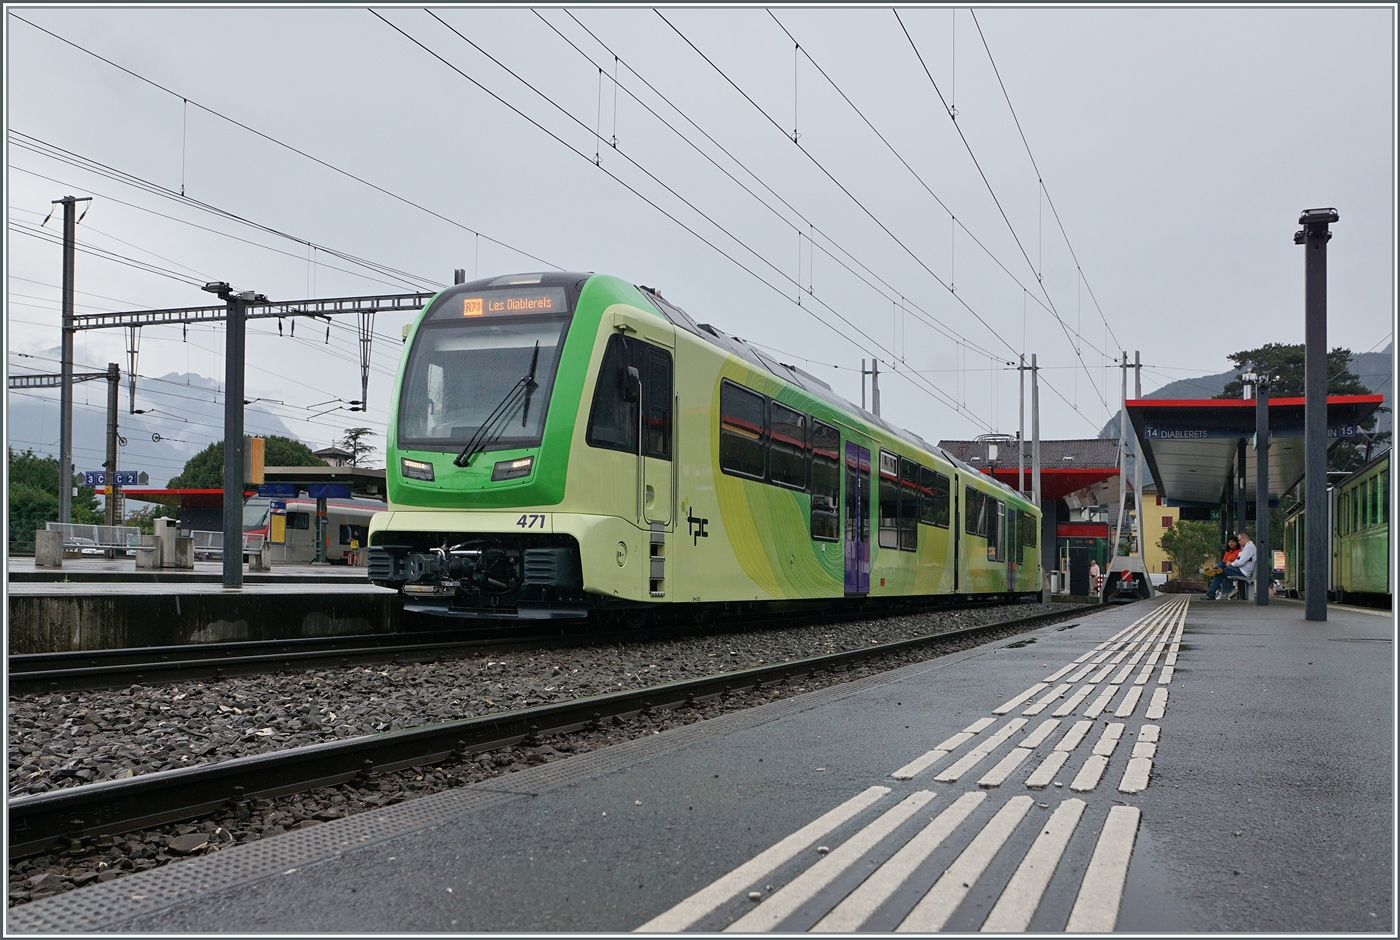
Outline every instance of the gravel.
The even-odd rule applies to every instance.
[[[495,654],[429,663],[357,667],[105,691],[13,697],[9,701],[9,783],[12,796],[434,722],[515,709],[851,649],[1053,610],[1075,616],[1065,605],[1022,606],[933,612],[877,620],[609,646]],[[12,862],[9,871],[9,906],[165,864],[182,856],[204,854],[447,788],[490,779],[522,768],[949,653],[1043,626],[1037,624],[890,654],[857,665],[838,675],[828,674],[605,724],[602,728],[551,737],[535,748],[519,745],[470,756],[458,762],[383,774],[372,784],[348,784],[270,800],[256,800],[227,815],[104,839],[79,855],[48,855]]]

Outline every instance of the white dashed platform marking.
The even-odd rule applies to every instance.
[[[982,932],[1024,933],[1040,903],[1045,890],[1080,819],[1086,803],[1076,798],[1070,798],[1060,804],[1045,825],[1019,866],[981,927]]]
[[[1065,930],[1072,933],[1109,932],[1115,928],[1124,885],[1140,818],[1140,809],[1129,806],[1114,806],[1109,812],[1067,924]]]

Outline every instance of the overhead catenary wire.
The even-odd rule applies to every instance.
[[[1102,319],[1115,348],[1122,345],[1112,328],[1083,272],[1083,270],[1064,225],[1051,198],[1013,105],[984,33],[976,16],[975,9],[970,8],[970,12],[991,65],[1032,165],[1036,173],[1038,185],[1062,234],[1080,277]]]
[[[592,163],[590,156],[509,102],[398,26],[372,9],[368,11],[419,48],[576,155]],[[793,302],[785,291],[684,222],[605,166],[598,164],[600,169],[619,184],[784,299]],[[791,275],[774,265],[638,164],[623,153],[624,157],[641,171],[694,210],[732,240],[788,280],[793,280]],[[823,302],[823,307],[862,336],[876,348],[890,356],[890,351],[843,315]],[[501,63],[496,63],[588,132],[588,127]],[[489,54],[428,10],[428,14],[460,38],[489,58]],[[936,386],[914,384],[943,404],[948,404],[946,397]],[[828,322],[812,314],[814,318],[838,334],[843,334]],[[958,411],[956,404],[948,405]]]
[[[563,270],[560,266],[486,234],[344,169],[214,109],[202,104],[163,85],[22,17],[8,9],[7,14],[59,41],[182,101],[185,106],[191,105],[277,146],[283,148],[404,204],[430,215],[448,224],[483,238],[501,247],[557,270]]]

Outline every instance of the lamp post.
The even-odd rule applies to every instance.
[[[1327,242],[1331,239],[1330,224],[1338,221],[1339,215],[1333,207],[1304,210],[1299,219],[1302,229],[1295,233],[1294,242],[1305,247],[1305,505],[1310,516],[1305,538],[1306,621],[1325,621],[1327,617],[1327,584],[1330,567],[1326,505],[1327,493]]]
[[[1269,450],[1271,442],[1269,423],[1269,387],[1274,378],[1251,371],[1242,377],[1243,384],[1253,388],[1256,402],[1255,438],[1256,460],[1256,604],[1260,606],[1268,606],[1273,566],[1270,546],[1269,515]]]

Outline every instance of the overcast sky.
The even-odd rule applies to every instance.
[[[1335,205],[1341,218],[1330,246],[1329,342],[1358,352],[1384,348],[1394,329],[1394,9],[900,9],[546,9],[404,8],[224,9],[56,9],[7,7],[7,367],[14,372],[57,370],[59,246],[32,234],[59,195],[93,196],[78,242],[108,255],[78,254],[79,312],[205,304],[197,284],[218,279],[280,299],[394,292],[450,284],[454,267],[472,277],[553,268],[608,273],[657,288],[697,318],[782,353],[859,402],[861,358],[882,360],[884,416],[931,440],[1016,431],[1018,378],[1006,363],[1035,352],[1043,368],[1042,436],[1092,437],[1118,404],[1118,349],[1142,350],[1144,392],[1181,377],[1225,371],[1231,351],[1303,338],[1303,252],[1291,242],[1300,209]],[[353,423],[384,429],[405,315],[378,319],[367,416],[306,407],[360,396],[354,321],[298,325],[295,338],[265,320],[249,328],[247,390],[308,443],[321,447]],[[145,328],[138,373],[223,375],[219,328]],[[78,367],[126,361],[121,330],[79,334]],[[41,232],[61,234],[58,213]],[[217,427],[186,434],[214,440]]]

